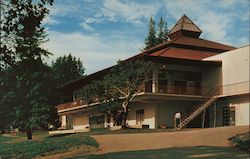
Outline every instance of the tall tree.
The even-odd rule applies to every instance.
[[[11,106],[15,109],[14,119],[11,124],[25,130],[26,130],[28,139],[32,139],[32,128],[36,128],[44,126],[47,122],[49,110],[51,109],[47,95],[49,91],[45,84],[48,80],[48,67],[42,63],[42,58],[51,54],[39,46],[46,41],[46,35],[44,29],[41,25],[41,22],[48,13],[47,5],[52,5],[53,0],[40,0],[34,2],[31,0],[12,0],[10,1],[1,1],[1,8],[4,12],[0,12],[3,19],[1,26],[1,56],[0,58],[1,68],[4,69],[9,66],[14,71],[14,82],[13,95],[15,98],[16,103]],[[7,101],[12,99],[4,97]],[[1,102],[5,103],[7,102],[3,101]],[[3,6],[5,6],[3,10]]]
[[[149,21],[149,25],[148,32],[147,36],[145,40],[145,46],[144,50],[151,48],[157,44],[156,31],[155,27],[155,23],[152,17],[151,17]]]
[[[65,55],[61,57],[59,57],[54,61],[52,61],[52,67],[51,65],[53,75],[52,78],[54,82],[54,86],[55,86],[54,90],[56,90],[54,94],[55,97],[53,98],[56,100],[54,104],[56,105],[60,103],[68,102],[72,100],[72,94],[66,94],[60,91],[61,90],[56,87],[59,87],[61,85],[71,81],[79,78],[83,76],[85,71],[85,69],[82,62],[79,57],[78,59],[70,54],[69,55]]]
[[[58,85],[64,84],[65,83],[83,76],[85,71],[85,69],[82,62],[79,57],[78,59],[70,54],[69,55],[65,55],[61,57],[59,57],[54,61],[52,61],[52,69],[54,74],[54,78],[56,79]]]
[[[110,72],[99,81],[92,82],[91,87],[88,85],[83,88],[84,92],[89,91],[88,96],[84,95],[84,99],[96,99],[108,101],[107,102],[100,104],[105,106],[106,110],[107,108],[113,109],[115,105],[117,107],[116,103],[121,103],[120,108],[122,108],[122,127],[126,127],[127,116],[130,104],[133,100],[141,91],[141,87],[143,83],[147,81],[147,80],[152,74],[152,65],[150,62],[146,62],[141,60],[135,60],[137,61],[123,62],[119,61],[117,65],[112,68]],[[97,93],[95,87],[100,84],[102,86],[98,86],[99,90]],[[102,106],[98,108],[104,110]]]
[[[157,37],[157,44],[160,44],[164,42],[168,41],[168,36],[167,33],[168,35],[167,21],[166,23],[162,17],[161,16],[159,23],[158,22]]]

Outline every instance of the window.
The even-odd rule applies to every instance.
[[[144,120],[144,110],[143,109],[141,110],[136,110],[136,124],[141,125],[143,124]]]

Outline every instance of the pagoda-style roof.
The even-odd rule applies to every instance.
[[[174,26],[170,31],[168,35],[169,35],[170,39],[173,39],[177,37],[185,35],[185,36],[196,37],[198,38],[202,32],[202,30],[197,27],[186,15],[183,15],[181,18]]]

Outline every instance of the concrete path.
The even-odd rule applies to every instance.
[[[95,135],[91,136],[96,139],[99,144],[100,142],[101,149],[100,153],[116,152],[125,151],[144,150],[155,149],[169,148],[173,147],[175,148],[182,147],[205,146],[228,147],[231,145],[227,139],[237,134],[238,134],[250,131],[248,126],[240,126],[238,127],[225,127],[213,128],[199,129],[183,131],[171,132],[148,133],[132,134],[121,134],[99,135]]]

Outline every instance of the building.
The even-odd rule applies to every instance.
[[[128,59],[133,59],[142,57],[154,63],[152,79],[147,82],[143,85],[143,91],[133,100],[127,120],[128,126],[139,128],[144,127],[148,127],[152,129],[161,127],[174,128],[174,116],[177,111],[182,114],[183,120],[179,127],[209,127],[235,125],[249,125],[249,46],[237,48],[200,38],[201,31],[188,17],[184,15],[171,30],[169,34],[170,40],[138,54]],[[73,98],[72,102],[60,104],[56,107],[61,118],[63,128],[78,131],[87,131],[91,128],[114,127],[112,115],[106,114],[96,114],[91,110],[95,107],[98,107],[98,103],[87,104],[81,98],[79,91],[82,87],[90,82],[103,76],[111,69],[107,68],[61,86],[61,88],[64,92],[72,94]]]

